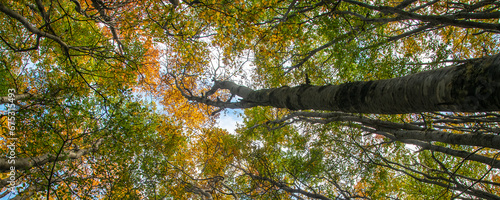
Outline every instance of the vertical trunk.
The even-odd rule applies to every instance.
[[[295,110],[305,110],[309,109],[320,110],[340,111],[354,113],[372,113],[387,114],[441,111],[471,112],[494,111],[500,111],[500,56],[496,55],[478,62],[442,68],[402,77],[384,80],[355,82],[338,85],[312,86],[307,84],[295,87],[283,87],[246,92],[243,96],[232,91],[233,94],[243,97],[242,101],[253,105],[270,106]]]

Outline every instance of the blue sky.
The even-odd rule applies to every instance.
[[[220,128],[226,129],[229,133],[234,134],[235,134],[236,125],[237,123],[241,123],[243,120],[243,118],[239,116],[242,114],[243,114],[243,110],[237,109],[233,110],[229,109],[225,112],[221,113],[220,117],[217,121]]]

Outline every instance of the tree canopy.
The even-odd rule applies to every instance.
[[[183,1],[101,0],[0,0],[0,124],[0,147],[1,197],[9,199],[334,199],[500,199],[500,3],[494,0],[440,1],[436,0],[366,1],[345,0],[271,1],[247,0],[226,1],[204,0]],[[234,132],[217,127],[217,118],[240,108],[243,120]]]

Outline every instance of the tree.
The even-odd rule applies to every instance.
[[[249,49],[255,56],[254,87],[263,89],[254,89],[228,81],[228,77],[216,78],[212,87],[204,91],[194,91],[178,82],[184,96],[190,100],[221,108],[249,108],[259,106],[270,106],[274,108],[288,108],[291,112],[266,108],[254,108],[246,111],[246,123],[239,133],[242,141],[261,144],[244,148],[257,152],[241,159],[240,163],[251,163],[233,169],[247,176],[246,183],[254,186],[241,191],[241,196],[266,195],[285,197],[290,196],[322,199],[375,198],[419,198],[473,198],[498,199],[497,165],[498,145],[497,130],[498,112],[498,51],[487,45],[497,32],[497,3],[490,1],[466,2],[422,2],[418,1],[386,2],[378,1],[371,4],[355,1],[300,3],[294,1],[261,3],[263,7],[271,8],[271,12],[260,11],[258,2],[241,14],[253,9],[261,15],[245,21],[259,30]],[[241,16],[215,3],[204,5],[237,20]],[[316,174],[300,167],[308,163],[309,155],[322,165]],[[220,89],[228,91],[223,98],[212,97],[221,93]],[[487,69],[488,73],[471,75],[477,70]],[[479,114],[450,113],[455,112],[488,112]],[[374,77],[383,78],[399,77],[385,80],[373,80]],[[339,83],[346,80],[355,81],[336,85],[327,83]],[[392,176],[397,176],[393,184],[387,180]],[[437,69],[419,73],[414,72],[431,68]],[[400,115],[375,115],[371,114],[404,114]],[[373,81],[357,81],[370,78]],[[267,112],[279,114],[269,116]],[[350,160],[343,163],[340,158]],[[235,101],[234,96],[242,97]],[[456,64],[446,67],[450,62]],[[292,110],[311,110],[306,112]],[[491,101],[483,102],[488,97]]]
[[[263,89],[255,91],[247,87],[241,86],[229,81],[215,81],[213,88],[201,97],[191,96],[184,94],[188,99],[223,108],[247,108],[257,106],[270,106],[278,108],[286,108],[292,110],[324,110],[357,113],[373,113],[377,114],[410,113],[440,111],[473,112],[496,111],[500,110],[499,88],[500,84],[498,79],[500,70],[500,54],[489,58],[485,58],[470,64],[464,64],[457,66],[438,69],[386,80],[352,82],[339,85],[332,85],[316,86],[305,84],[293,87],[284,86],[279,88]],[[243,97],[237,102],[212,101],[206,98],[214,93],[219,89],[228,89],[233,96]]]
[[[334,1],[313,0],[307,1],[158,1],[53,0],[49,1],[0,2],[0,27],[1,104],[16,109],[17,156],[15,192],[2,192],[12,198],[143,199],[340,199],[404,199],[499,198],[498,146],[499,100],[498,87],[498,2],[489,0],[444,2],[407,0],[399,2],[379,0],[368,3],[350,0]],[[245,108],[243,123],[235,134],[214,127],[214,119],[226,108]],[[4,112],[2,116],[2,155],[8,154],[9,114]],[[9,183],[10,163],[4,156],[0,161],[4,189]],[[393,91],[392,95],[382,95],[381,89]],[[395,85],[403,90],[386,89]],[[321,96],[337,95],[326,99]]]
[[[141,100],[134,92],[140,85],[137,80],[143,75],[158,68],[152,60],[157,59],[150,41],[141,39],[134,28],[143,18],[132,9],[140,9],[130,2],[76,1],[17,1],[13,2],[0,2],[1,27],[0,36],[0,61],[2,80],[0,92],[2,108],[13,108],[1,114],[1,155],[0,162],[2,197],[17,199],[46,198],[141,198],[158,194],[143,194],[149,185],[137,179],[151,174],[137,172],[143,167],[136,160],[171,158],[167,154],[183,144],[183,136],[178,131],[181,127],[168,117],[157,113],[154,103]],[[163,153],[152,156],[142,148],[145,144]],[[135,16],[137,20],[117,20]],[[153,146],[157,142],[168,146]]]

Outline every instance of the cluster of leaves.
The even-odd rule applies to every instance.
[[[173,156],[174,149],[185,144],[186,138],[181,132],[183,124],[166,115],[159,113],[153,102],[138,97],[139,89],[147,85],[147,80],[158,79],[160,50],[154,45],[152,37],[145,37],[148,19],[142,13],[142,2],[120,1],[105,2],[97,0],[93,1],[0,1],[1,14],[0,51],[2,80],[0,92],[2,97],[2,105],[14,108],[15,135],[10,135],[9,128],[14,125],[7,119],[13,116],[2,110],[1,117],[1,155],[7,155],[11,151],[6,146],[12,142],[8,138],[16,138],[15,149],[16,163],[11,163],[6,157],[2,157],[2,196],[21,199],[40,197],[51,198],[119,198],[136,199],[159,193],[145,193],[152,186],[142,178],[150,175],[143,163],[166,160]],[[10,165],[15,167],[15,182],[11,183]],[[164,168],[160,173],[165,173],[172,168]],[[150,148],[162,152],[152,154]],[[160,194],[166,194],[164,188]],[[162,176],[161,181],[167,180]]]

